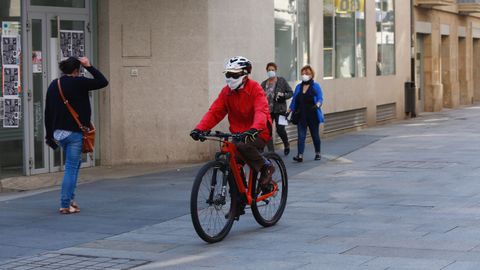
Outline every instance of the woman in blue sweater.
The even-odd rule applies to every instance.
[[[298,146],[298,154],[292,159],[298,162],[303,162],[303,155],[305,148],[305,143],[307,128],[308,127],[313,140],[315,151],[315,160],[321,160],[321,151],[319,129],[319,125],[324,122],[324,117],[321,108],[323,101],[323,94],[320,85],[314,81],[315,73],[311,66],[307,65],[301,69],[302,78],[302,82],[296,86],[288,112],[293,112],[292,118],[296,118],[297,122],[298,140],[297,142]]]
[[[52,81],[47,91],[45,112],[46,144],[55,149],[58,143],[63,149],[66,158],[65,163],[65,171],[62,184],[61,193],[61,203],[60,214],[69,214],[79,212],[79,207],[74,201],[74,193],[81,163],[81,156],[83,140],[83,136],[82,131],[65,105],[61,97],[57,83],[59,79],[65,98],[77,113],[80,121],[83,126],[90,126],[91,114],[91,110],[89,96],[89,91],[100,89],[107,86],[108,82],[101,72],[91,66],[89,59],[85,57],[77,58],[71,57],[59,63],[59,67],[63,74],[60,78]],[[92,79],[80,76],[80,64],[94,77]]]

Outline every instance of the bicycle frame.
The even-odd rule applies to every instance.
[[[240,168],[244,166],[238,163],[236,158],[237,156],[244,160],[243,158],[237,150],[235,145],[227,139],[221,141],[221,149],[220,154],[227,156],[228,162],[232,173],[234,177],[235,182],[238,189],[239,193],[244,195],[246,199],[246,203],[251,206],[253,199],[251,195],[254,187],[254,170],[250,169],[248,180],[247,187],[244,185],[240,171]],[[274,188],[271,192],[256,198],[256,202],[262,201],[276,194],[278,190],[278,185],[274,182]]]

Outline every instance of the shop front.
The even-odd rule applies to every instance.
[[[0,157],[0,178],[12,176],[54,172],[62,169],[63,158],[60,150],[53,151],[44,144],[44,108],[46,92],[51,81],[59,76],[58,62],[70,56],[87,56],[94,59],[93,34],[93,3],[89,0],[9,0],[0,2],[0,17],[2,25],[2,56],[1,60],[2,70],[2,92],[0,98]],[[88,156],[84,156],[82,166],[94,166],[94,160]],[[94,105],[95,99],[92,95],[91,100]]]

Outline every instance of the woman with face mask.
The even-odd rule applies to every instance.
[[[284,125],[279,125],[278,121],[280,115],[285,115],[287,111],[287,106],[286,101],[292,97],[293,93],[292,89],[288,83],[283,77],[277,76],[277,66],[274,62],[269,62],[266,67],[267,75],[268,79],[262,82],[261,85],[266,94],[269,105],[270,112],[272,121],[275,121],[277,134],[280,136],[284,145],[284,154],[287,155],[290,153],[290,147],[287,134]],[[267,145],[269,151],[274,151],[274,144],[272,139]]]
[[[303,162],[303,155],[305,148],[305,142],[307,130],[307,126],[310,131],[314,145],[315,151],[315,160],[321,160],[320,144],[319,125],[324,122],[324,117],[321,108],[323,101],[323,94],[320,85],[314,81],[315,73],[311,66],[307,65],[301,68],[302,82],[297,85],[289,108],[288,113],[293,112],[292,119],[295,118],[295,122],[297,123],[298,139],[298,154],[292,159],[298,162]]]

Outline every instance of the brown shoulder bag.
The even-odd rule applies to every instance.
[[[94,150],[95,136],[96,130],[94,125],[91,121],[90,123],[90,127],[83,126],[79,119],[79,117],[77,113],[69,103],[64,96],[60,81],[60,79],[57,79],[58,88],[62,99],[64,103],[82,131],[83,135],[83,142],[82,153],[92,153]]]

